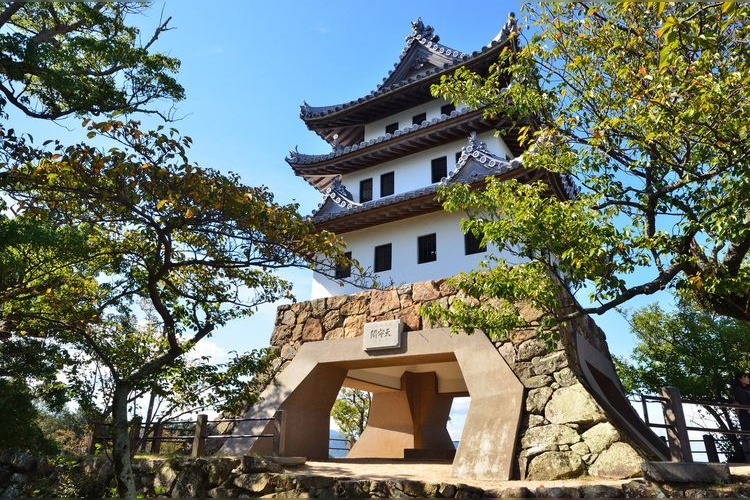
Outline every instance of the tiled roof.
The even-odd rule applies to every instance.
[[[419,82],[437,74],[449,71],[474,59],[496,50],[507,42],[510,32],[505,29],[489,44],[478,51],[467,54],[438,43],[435,35],[428,31],[432,28],[427,25],[428,33],[414,28],[415,24],[422,22],[419,20],[412,23],[413,29],[412,34],[406,37],[406,44],[392,70],[375,89],[363,97],[340,104],[325,106],[311,106],[305,102],[301,105],[300,116],[303,120],[313,119],[323,117],[363,103],[406,86]],[[423,48],[440,60],[444,64],[427,67],[424,71],[415,73],[406,71],[403,66],[414,62],[408,56],[418,47]]]
[[[337,182],[333,182],[324,192],[325,198],[313,214],[313,220],[317,223],[374,209],[387,205],[418,198],[430,194],[435,193],[438,185],[430,185],[425,187],[391,196],[381,198],[363,203],[358,203],[353,200],[351,194],[341,185]],[[489,151],[485,143],[477,140],[473,133],[467,145],[463,149],[455,169],[449,173],[447,177],[442,180],[440,184],[447,184],[455,182],[464,182],[471,183],[476,182],[488,176],[497,175],[522,167],[521,160],[517,158],[510,161],[500,158]]]
[[[458,182],[474,184],[488,177],[505,175],[515,171],[523,171],[522,157],[510,159],[506,158],[501,158],[489,151],[486,144],[476,138],[476,134],[472,134],[469,138],[467,145],[463,148],[455,168],[439,184],[444,185]],[[325,191],[325,199],[313,213],[312,218],[316,224],[331,221],[338,218],[364,213],[390,205],[421,198],[427,195],[436,193],[438,185],[431,185],[414,190],[362,203],[355,202],[352,196],[338,181],[334,181]],[[559,182],[565,196],[569,198],[575,198],[579,191],[572,178],[568,175],[559,176]]]
[[[393,134],[389,133],[349,146],[335,148],[332,152],[325,154],[305,154],[294,150],[290,152],[286,160],[290,165],[303,164],[313,164],[328,160],[337,157],[381,143],[395,137],[407,134],[421,129],[425,129],[431,126],[455,117],[473,112],[473,111],[467,108],[458,110],[454,110],[448,115],[443,114],[439,117],[435,117],[430,120],[425,120],[420,124],[416,124],[397,130]]]

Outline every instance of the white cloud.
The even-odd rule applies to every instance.
[[[216,364],[224,362],[228,360],[228,352],[211,339],[203,339],[196,344],[194,348],[189,351],[186,355],[188,359],[196,359],[205,356],[209,357],[212,363]]]

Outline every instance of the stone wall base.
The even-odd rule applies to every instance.
[[[196,459],[135,459],[134,468],[139,491],[144,497],[199,498],[227,498],[250,497],[281,498],[362,498],[373,497],[452,498],[478,497],[491,498],[648,498],[664,497],[697,498],[750,497],[750,483],[745,481],[730,482],[720,485],[651,482],[644,480],[609,481],[604,483],[574,481],[557,482],[553,485],[517,481],[499,482],[491,487],[482,488],[458,482],[433,483],[394,477],[386,480],[333,477],[311,474],[304,466],[286,469],[270,461],[255,457],[245,457],[241,459],[218,458]],[[0,498],[17,498],[74,496],[84,494],[88,496],[107,496],[113,484],[111,464],[100,457],[70,460],[77,472],[74,478],[61,473],[50,460],[21,455],[0,456]],[[98,489],[76,490],[98,484]]]

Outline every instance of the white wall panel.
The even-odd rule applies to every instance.
[[[410,283],[448,277],[462,271],[474,270],[487,253],[464,255],[464,236],[460,227],[461,214],[450,214],[440,211],[433,213],[348,233],[342,235],[353,258],[358,260],[362,266],[371,271],[374,263],[374,246],[392,243],[392,270],[376,274],[377,278],[382,285]],[[333,281],[317,273],[314,273],[311,297],[315,298],[352,293],[361,290],[354,286]],[[437,261],[417,264],[417,237],[435,232],[437,241]],[[518,262],[514,256],[507,254],[502,256],[510,262]]]

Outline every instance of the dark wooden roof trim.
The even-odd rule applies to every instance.
[[[297,175],[303,177],[318,190],[323,191],[328,187],[334,175],[349,173],[408,155],[425,149],[468,136],[472,132],[483,132],[497,128],[502,123],[497,120],[484,119],[482,111],[455,110],[448,116],[446,115],[398,130],[393,134],[387,134],[350,146],[337,148],[327,154],[312,155],[301,153],[296,150],[290,152],[286,160]]]

